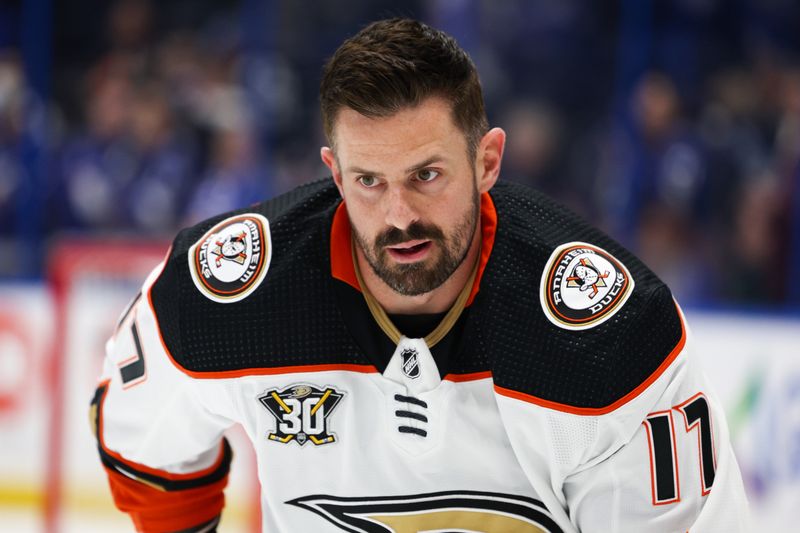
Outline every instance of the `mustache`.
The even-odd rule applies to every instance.
[[[414,222],[404,230],[394,227],[390,228],[382,233],[375,239],[375,246],[381,248],[398,244],[411,240],[419,240],[444,241],[444,234],[440,227],[431,224],[429,225],[419,222]]]

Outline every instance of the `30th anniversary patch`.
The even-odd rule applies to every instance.
[[[622,307],[634,288],[634,282],[627,268],[608,252],[596,246],[581,242],[570,242],[560,246],[553,252],[545,266],[541,281],[540,300],[546,316],[553,324],[566,329],[581,330],[594,327],[607,320]]]
[[[188,250],[188,259],[191,273],[194,284],[205,296],[216,302],[229,303],[241,300],[254,291],[264,279],[271,259],[271,246],[269,224],[266,218],[256,213],[247,213],[226,219],[216,225]]]
[[[276,418],[276,429],[267,436],[269,440],[286,444],[293,441],[302,446],[307,442],[311,442],[317,446],[333,443],[337,441],[337,436],[329,430],[329,417],[346,393],[330,387],[318,388],[312,385],[304,384],[291,385],[283,390],[274,389],[266,391],[257,398],[265,408]]]

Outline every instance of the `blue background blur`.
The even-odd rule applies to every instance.
[[[0,7],[0,280],[39,279],[46,271],[48,249],[59,239],[77,234],[169,240],[177,229],[222,211],[244,206],[327,174],[317,155],[322,144],[317,95],[321,67],[342,40],[373,19],[399,15],[416,17],[452,33],[473,57],[481,74],[491,124],[505,128],[510,138],[501,178],[528,183],[556,197],[620,240],[653,267],[685,305],[797,309],[800,304],[800,118],[800,3],[795,0],[621,0],[604,2],[567,0],[311,1],[115,0],[5,0]]]

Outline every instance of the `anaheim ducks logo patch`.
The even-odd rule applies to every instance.
[[[253,212],[228,218],[216,225],[189,249],[188,257],[192,278],[195,285],[205,296],[216,302],[229,303],[242,300],[255,290],[264,279],[271,259],[271,246],[269,224],[265,217]]]
[[[607,320],[621,308],[633,290],[634,282],[628,270],[614,257],[603,249],[590,244],[579,242],[572,242],[560,246],[555,250],[546,264],[542,277],[540,295],[541,303],[546,316],[553,324],[566,329],[582,330],[596,326]]]
[[[506,532],[525,533],[562,533],[561,529],[541,502],[532,498],[498,493],[471,491],[450,491],[406,496],[382,497],[339,497],[323,495],[306,496],[285,502],[317,514],[344,531],[357,533],[473,532],[496,533]]]

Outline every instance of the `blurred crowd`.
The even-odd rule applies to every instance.
[[[321,66],[337,45],[369,20],[395,15],[416,16],[452,33],[473,56],[481,73],[491,123],[505,128],[509,139],[501,178],[530,184],[562,201],[638,253],[687,305],[800,305],[800,131],[800,4],[792,0],[701,0],[586,2],[575,0],[448,0],[406,2],[400,11],[395,2],[360,0],[336,2],[169,0],[54,2],[50,91],[46,94],[31,92],[11,20],[20,20],[19,9],[0,9],[0,259],[25,244],[26,209],[38,214],[37,229],[41,242],[69,233],[100,235],[132,234],[167,239],[176,229],[221,212],[253,203],[325,174],[317,153],[323,142],[318,114],[317,91]],[[33,196],[26,188],[31,171],[43,175]],[[19,275],[11,261],[1,261],[0,275]],[[39,147],[27,158],[25,146]]]

